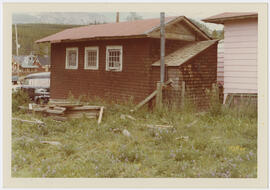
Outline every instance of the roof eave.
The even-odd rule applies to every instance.
[[[148,38],[149,36],[145,34],[142,34],[140,35],[121,36],[117,36],[101,37],[86,38],[76,39],[71,39],[57,40],[53,40],[49,41],[51,40],[42,41],[42,39],[35,42],[36,43],[47,43],[45,42],[54,43],[71,42],[79,42],[83,41],[98,40],[107,40],[120,39],[124,39],[141,38]]]
[[[207,19],[203,19],[202,21],[211,23],[220,24],[224,24],[224,22],[236,20],[248,19],[253,18],[258,18],[258,15],[246,15],[244,16],[225,17],[223,18]]]

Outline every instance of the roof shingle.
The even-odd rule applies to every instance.
[[[212,45],[216,43],[217,43],[218,40],[206,40],[208,41],[204,41],[194,42],[189,44],[181,48],[166,56],[165,57],[165,64],[168,66],[179,66],[183,64],[203,51]],[[160,66],[160,60],[159,60],[152,64],[152,66]]]
[[[48,42],[63,40],[72,40],[85,39],[101,37],[133,36],[144,35],[149,31],[160,25],[160,19],[148,19],[144,20],[139,20],[123,22],[93,25],[86,26],[68,29],[49,36],[36,41],[37,43]],[[166,17],[164,22],[168,22],[178,17]]]

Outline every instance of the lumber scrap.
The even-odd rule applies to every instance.
[[[59,103],[55,103],[52,105],[55,105],[59,107],[64,107],[68,109],[71,108],[83,106],[82,104],[78,103],[63,102]]]
[[[148,102],[157,95],[158,91],[159,90],[156,90],[153,92],[142,101],[137,105],[135,106],[134,110],[131,110],[132,112],[137,110]],[[161,88],[162,88],[161,90],[165,87],[173,82],[172,79],[170,79],[164,83]]]
[[[194,121],[186,125],[185,127],[189,128],[190,127],[194,125],[198,122],[198,120],[194,120]]]
[[[61,145],[61,143],[57,141],[40,141],[40,143],[44,144],[57,145],[55,146],[60,145]]]
[[[120,120],[121,119],[125,120],[127,118],[131,120],[135,121],[136,119],[130,115],[121,114],[120,116]]]
[[[53,119],[53,120],[60,121],[67,121],[68,118],[63,116],[53,115],[49,117]]]
[[[159,128],[162,129],[166,129],[173,128],[173,126],[169,125],[160,125],[146,124],[145,126],[149,128],[155,129]]]
[[[49,108],[45,110],[47,111],[44,111],[52,115],[54,114],[59,115],[63,115],[65,110],[67,109],[64,108],[55,107],[52,109]]]
[[[157,95],[157,90],[156,90],[153,92],[147,97],[137,105],[135,106],[134,111],[138,110],[138,109],[144,105]]]
[[[98,121],[98,124],[100,124],[102,119],[104,107],[101,107],[100,110]]]
[[[78,107],[71,107],[67,110],[71,110],[74,111],[72,110],[77,111],[81,111],[96,110],[100,110],[101,106],[80,106]]]
[[[17,120],[17,121],[29,123],[34,124],[44,125],[45,123],[39,120],[35,119],[35,121],[21,119],[19,118],[12,118],[12,120]]]

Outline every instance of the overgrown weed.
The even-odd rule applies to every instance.
[[[218,108],[214,106],[207,112],[199,112],[192,103],[187,100],[183,106],[164,104],[163,110],[149,110],[146,106],[135,112],[129,112],[134,106],[132,99],[122,103],[110,103],[100,99],[88,99],[84,96],[79,102],[90,105],[101,105],[106,107],[102,121],[99,126],[96,120],[84,118],[71,120],[59,123],[51,119],[36,115],[35,117],[47,123],[44,127],[27,124],[16,121],[12,121],[12,177],[19,177],[205,177],[209,178],[224,177],[232,178],[237,177],[246,178],[250,177],[257,178],[257,118],[255,114],[246,110],[227,108],[222,105],[219,115],[212,111]],[[146,124],[159,125],[168,125],[173,127],[168,129],[153,129],[146,127]],[[12,112],[17,117],[31,120],[33,116],[18,112]],[[61,146],[40,143],[41,140],[61,142]],[[121,118],[121,114],[133,116],[135,120]],[[129,131],[130,137],[123,135],[124,128]]]

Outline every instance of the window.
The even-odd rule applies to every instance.
[[[122,46],[107,46],[106,51],[106,70],[109,71],[122,71]]]
[[[66,69],[77,69],[78,67],[78,48],[66,48]]]
[[[85,59],[84,68],[87,69],[92,69],[97,70],[98,68],[98,61],[99,51],[98,47],[86,47],[85,50]]]

